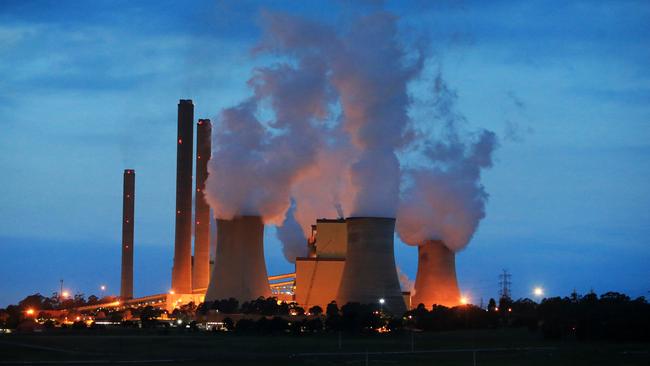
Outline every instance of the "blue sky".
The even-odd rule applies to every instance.
[[[374,2],[249,2],[95,1],[91,2],[3,1],[0,5],[0,229],[0,307],[35,292],[49,294],[56,291],[61,277],[70,290],[91,294],[103,283],[118,293],[122,170],[131,167],[137,171],[135,295],[165,292],[169,287],[173,247],[176,106],[178,99],[194,99],[196,117],[214,118],[222,108],[233,105],[249,94],[245,84],[253,67],[265,61],[251,57],[250,50],[260,37],[259,19],[261,11],[284,11],[336,25],[357,14],[375,8]],[[468,128],[491,128],[502,137],[494,166],[482,179],[490,196],[486,216],[469,246],[457,258],[460,286],[475,302],[497,296],[497,276],[503,267],[512,272],[514,297],[529,296],[533,285],[543,285],[551,295],[566,295],[575,288],[580,292],[618,290],[635,296],[650,295],[650,68],[650,4],[644,1],[554,2],[403,2],[387,2],[383,7],[399,16],[403,37],[425,32],[436,54],[429,71],[441,69],[448,84],[458,92],[458,110],[466,116]],[[269,273],[292,271],[283,257],[273,229],[268,227],[266,244]],[[396,243],[397,262],[413,278],[416,268],[415,248]]]

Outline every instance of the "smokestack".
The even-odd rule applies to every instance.
[[[120,298],[124,300],[133,298],[133,259],[134,225],[134,209],[135,187],[135,171],[131,169],[124,170],[123,185],[123,205],[122,250],[121,281],[120,294]]]
[[[370,304],[378,304],[380,299],[384,299],[383,309],[396,315],[401,315],[407,310],[401,291],[394,258],[394,236],[395,218],[365,217],[353,217],[347,219],[347,256],[337,299],[339,306],[349,302],[356,302]]]
[[[237,299],[240,303],[256,299],[261,296],[268,297],[272,294],[268,283],[264,254],[263,240],[264,226],[260,216],[240,216],[229,220],[217,219],[217,249],[214,267],[207,292],[204,301],[213,301],[232,297]]]
[[[430,240],[418,246],[418,267],[415,284],[415,292],[412,303],[416,306],[422,302],[428,309],[434,304],[443,305],[449,307],[460,305],[460,293],[456,277],[455,262],[455,253],[445,246],[443,242],[438,240]]]
[[[192,203],[192,169],[193,147],[193,117],[194,107],[191,100],[180,100],[178,106],[177,162],[176,203],[175,245],[172,275],[172,290],[180,294],[192,292],[192,259],[191,255]]]
[[[212,127],[209,119],[199,119],[197,126],[196,169],[195,214],[195,225],[194,256],[192,274],[192,285],[193,289],[206,289],[209,283],[210,271],[210,208],[205,198],[205,185],[208,174],[207,165],[211,155],[211,131]]]

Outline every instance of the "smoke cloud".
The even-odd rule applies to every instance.
[[[287,261],[294,264],[296,257],[305,257],[307,253],[306,237],[303,235],[303,231],[295,219],[294,215],[295,211],[295,201],[292,201],[291,207],[287,213],[286,218],[283,224],[277,228],[277,236],[283,246],[283,253]]]
[[[290,192],[293,182],[313,163],[317,153],[317,126],[328,115],[328,104],[331,99],[323,62],[313,55],[302,55],[295,60],[295,65],[288,62],[279,62],[269,67],[257,69],[248,83],[254,92],[253,96],[234,107],[223,110],[218,120],[213,138],[215,147],[212,158],[208,164],[207,199],[217,218],[228,219],[238,215],[261,215],[265,223],[281,224],[290,205]],[[260,116],[269,116],[269,120],[262,121]]]
[[[443,131],[444,139],[421,141],[422,157],[426,164],[422,167],[405,169],[405,185],[399,207],[396,226],[399,236],[405,243],[413,245],[421,244],[428,240],[442,240],[446,246],[455,251],[461,250],[468,244],[485,215],[485,206],[488,196],[480,180],[482,170],[493,166],[492,155],[498,144],[495,132],[484,130],[463,136],[459,130],[465,118],[455,111],[456,93],[449,89],[439,73],[434,84],[434,99],[433,105],[436,117],[443,122]]]
[[[222,111],[215,132],[215,150],[209,168],[207,195],[209,203],[219,218],[230,218],[236,215],[251,214],[261,215],[266,223],[281,224],[288,208],[290,197],[296,198],[296,217],[305,232],[316,217],[331,217],[342,212],[354,216],[395,216],[399,197],[400,167],[396,152],[406,141],[408,98],[407,85],[422,69],[424,54],[420,52],[408,63],[406,47],[398,41],[396,18],[388,13],[379,12],[360,18],[344,31],[284,14],[265,13],[265,37],[254,54],[266,53],[290,61],[279,62],[270,67],[258,69],[249,81],[254,95],[236,106]],[[272,114],[267,122],[261,121],[259,115]],[[317,180],[319,188],[308,188]]]
[[[263,13],[263,38],[252,54],[270,56],[271,66],[256,68],[248,83],[253,94],[238,105],[222,110],[214,129],[214,151],[209,166],[207,199],[217,218],[229,219],[237,215],[261,215],[267,224],[282,225],[278,234],[284,245],[285,255],[290,261],[302,252],[295,243],[303,242],[316,218],[347,216],[397,217],[398,234],[406,243],[417,244],[429,239],[443,240],[452,250],[460,250],[468,243],[485,213],[485,203],[488,196],[480,182],[481,171],[492,166],[492,154],[497,145],[496,135],[489,130],[466,135],[460,132],[464,117],[455,111],[456,94],[445,83],[440,74],[434,81],[431,119],[442,126],[444,133],[436,138],[426,131],[415,134],[410,112],[414,104],[409,92],[409,84],[420,77],[425,64],[426,51],[418,45],[406,45],[399,36],[396,16],[380,11],[356,18],[344,26],[334,27],[285,14]],[[397,156],[405,150],[418,150],[419,166],[410,167]],[[302,237],[298,240],[298,225],[302,230]]]
[[[400,284],[401,290],[403,291],[407,291],[411,293],[412,297],[415,293],[414,281],[411,280],[406,273],[403,272],[399,266],[396,267],[397,273]]]

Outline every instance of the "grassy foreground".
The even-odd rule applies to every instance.
[[[523,330],[504,329],[500,330],[461,331],[443,333],[405,333],[388,335],[354,336],[344,334],[339,338],[339,334],[323,334],[307,336],[275,335],[262,336],[215,333],[191,333],[117,329],[113,330],[30,334],[13,334],[0,336],[0,365],[10,364],[133,364],[160,365],[182,364],[187,365],[277,365],[475,365],[650,365],[650,344],[583,343],[570,340],[558,341],[544,341],[539,335]]]

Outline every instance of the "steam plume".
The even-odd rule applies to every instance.
[[[306,239],[300,226],[296,221],[294,216],[295,208],[295,201],[292,200],[292,205],[287,213],[286,218],[283,224],[277,228],[277,238],[281,241],[283,248],[283,253],[287,261],[291,263],[295,262],[296,257],[305,257],[307,253]]]
[[[287,62],[279,62],[269,67],[257,69],[249,83],[255,94],[236,106],[222,111],[214,133],[215,151],[208,167],[209,175],[207,182],[207,199],[217,218],[229,219],[237,215],[261,215],[266,223],[281,224],[289,207],[290,190],[293,183],[315,159],[318,145],[312,142],[317,140],[316,125],[328,114],[327,107],[330,97],[323,64],[318,57],[303,55],[298,58],[295,66]],[[274,115],[270,121],[263,122],[257,117],[267,111],[266,104]],[[262,46],[261,51],[267,50]]]
[[[485,214],[485,203],[488,196],[480,181],[481,171],[492,166],[492,154],[497,145],[496,135],[487,130],[472,134],[463,134],[460,127],[464,119],[455,109],[456,96],[439,74],[434,83],[433,114],[445,132],[435,141],[430,133],[423,133],[415,140],[409,132],[414,125],[408,115],[413,103],[408,93],[408,85],[422,73],[426,53],[419,47],[408,47],[398,38],[397,18],[385,11],[356,18],[344,27],[336,28],[285,14],[264,13],[264,38],[254,53],[273,56],[276,61],[267,67],[257,68],[248,83],[253,94],[238,105],[222,111],[214,132],[215,148],[209,167],[207,198],[217,217],[227,219],[237,215],[261,215],[266,223],[282,225],[293,198],[296,206],[291,209],[290,220],[295,219],[307,238],[310,226],[317,217],[364,216],[397,217],[397,229],[402,239],[409,244],[417,244],[430,239],[441,239],[453,250],[460,250],[468,243]],[[404,149],[419,150],[421,165],[407,168],[396,154]],[[287,238],[297,236],[294,224],[289,220],[278,235]],[[285,239],[285,254],[291,260],[294,256],[293,239]]]
[[[485,217],[485,203],[489,197],[480,181],[482,170],[492,166],[492,155],[497,146],[497,138],[493,132],[485,130],[464,137],[459,133],[460,123],[465,119],[454,111],[454,107],[457,96],[446,85],[439,74],[434,85],[436,116],[444,122],[444,139],[436,141],[427,140],[423,142],[423,158],[427,164],[423,167],[407,169],[405,173],[405,187],[403,191],[397,218],[397,230],[400,237],[406,244],[417,245],[427,240],[441,240],[452,250],[459,251],[467,245],[478,227],[480,220]]]

